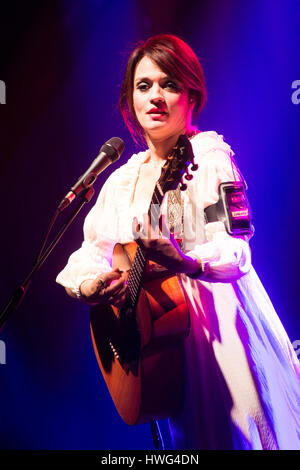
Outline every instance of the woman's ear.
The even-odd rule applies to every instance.
[[[194,103],[196,102],[196,98],[195,93],[193,90],[189,90],[189,101],[190,103]]]
[[[196,97],[194,92],[192,91],[190,91],[189,94],[189,98],[190,110],[193,112],[194,107],[196,103]]]

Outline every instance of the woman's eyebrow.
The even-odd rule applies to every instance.
[[[135,83],[139,81],[150,81],[154,80],[152,78],[148,76],[149,77],[145,76],[140,76],[142,77],[137,77],[134,79],[134,83]],[[167,75],[162,75],[164,76],[159,77],[159,80],[163,80],[170,79],[174,80],[174,79]]]
[[[134,81],[135,83],[139,81],[145,81],[150,80],[149,77],[137,77]]]

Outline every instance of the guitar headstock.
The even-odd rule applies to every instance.
[[[188,166],[192,164],[191,170],[195,172],[198,168],[198,165],[194,161],[194,156],[192,146],[187,136],[183,135],[180,135],[175,146],[162,169],[161,175],[158,182],[164,194],[168,191],[176,189],[179,183],[181,183],[180,188],[182,191],[186,190],[187,186],[183,179],[184,178],[188,181],[194,177],[188,171]]]

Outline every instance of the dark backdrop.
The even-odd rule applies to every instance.
[[[208,1],[189,2],[178,0],[123,1],[119,0],[54,0],[50,2],[19,1],[0,7],[0,79],[6,83],[6,104],[0,107],[1,223],[1,307],[5,305],[14,289],[25,279],[49,222],[59,201],[95,157],[101,145],[112,136],[120,136],[127,143],[120,164],[137,151],[122,121],[117,107],[118,95],[128,53],[137,41],[155,33],[167,32],[179,35],[191,45],[202,60],[208,87],[208,104],[199,120],[199,129],[219,131],[235,152],[237,161],[248,182],[248,192],[255,218],[256,233],[251,243],[254,264],[292,341],[300,344],[298,250],[299,219],[298,214],[300,93],[292,88],[293,81],[300,80],[299,55],[299,30],[300,8],[298,0]],[[1,334],[1,350],[6,349],[6,364],[0,364],[0,448],[5,449],[153,449],[149,425],[129,427],[122,422],[114,408],[98,368],[90,340],[88,310],[65,295],[64,290],[55,283],[55,277],[81,242],[83,220],[89,208],[85,207],[33,281],[23,303],[10,318]],[[116,166],[112,166],[97,179],[95,187],[98,193],[104,180]]]

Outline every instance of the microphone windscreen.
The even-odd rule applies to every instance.
[[[107,155],[111,160],[113,162],[120,158],[125,146],[124,142],[121,138],[117,137],[113,137],[107,141],[100,149],[100,153],[103,152],[107,154]]]

